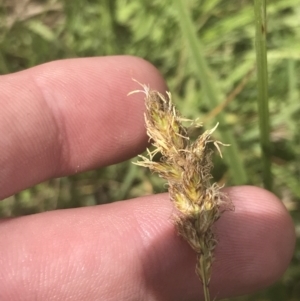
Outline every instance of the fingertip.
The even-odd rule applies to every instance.
[[[222,278],[227,278],[237,282],[234,286],[226,285],[221,287],[226,296],[233,296],[252,292],[268,286],[278,280],[283,274],[287,268],[291,260],[293,254],[295,243],[295,235],[294,226],[290,215],[282,203],[273,193],[261,188],[250,186],[240,186],[225,189],[225,191],[233,201],[235,205],[235,210],[231,212],[226,212],[217,223],[219,242],[216,252],[216,259],[215,268],[221,271],[219,274],[215,273],[216,283]],[[215,286],[214,290],[219,290]],[[234,262],[231,258],[235,258]]]

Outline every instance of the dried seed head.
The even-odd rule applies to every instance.
[[[206,131],[201,135],[192,143],[187,135],[188,129],[183,126],[182,122],[187,120],[181,117],[172,103],[171,94],[167,92],[167,97],[156,91],[152,91],[148,86],[138,83],[144,88],[130,93],[142,92],[146,95],[145,100],[146,107],[145,120],[148,135],[155,149],[152,152],[148,151],[148,157],[140,156],[141,160],[134,164],[146,167],[168,181],[170,198],[178,212],[175,218],[175,224],[179,233],[190,245],[195,250],[198,255],[198,259],[196,268],[196,272],[203,284],[203,288],[206,300],[209,300],[209,294],[208,287],[211,275],[211,268],[213,260],[213,252],[217,242],[212,227],[215,221],[220,217],[221,213],[220,207],[225,201],[228,205],[223,208],[232,208],[230,200],[220,192],[220,187],[216,184],[210,185],[211,171],[213,166],[211,158],[212,151],[208,146],[209,143],[213,143],[221,155],[219,145],[225,145],[220,142],[212,140],[211,136],[216,129],[218,124],[212,129]],[[154,155],[160,152],[162,155],[161,161],[156,163],[152,161]]]

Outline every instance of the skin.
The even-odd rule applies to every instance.
[[[201,300],[201,284],[195,274],[195,255],[188,245],[177,235],[171,220],[174,211],[166,193],[116,203],[86,208],[60,210],[0,221],[0,300],[54,300],[123,300],[164,300]],[[0,199],[4,198],[42,181],[55,177],[65,176],[123,161],[143,151],[147,144],[143,117],[144,105],[142,93],[126,97],[127,93],[138,88],[132,77],[162,92],[167,90],[162,77],[154,67],[142,59],[125,56],[112,57],[76,59],[52,62],[18,73],[2,76],[0,82],[0,188]],[[293,252],[295,241],[294,227],[291,218],[282,204],[274,195],[260,188],[244,186],[225,189],[236,206],[235,212],[226,212],[216,224],[215,231],[219,239],[211,284],[211,296],[219,298],[247,294],[268,286],[278,279],[287,268]]]

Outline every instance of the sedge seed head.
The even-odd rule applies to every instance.
[[[130,93],[141,92],[145,93],[145,102],[146,106],[145,121],[147,133],[155,149],[153,152],[148,152],[148,157],[140,156],[140,160],[136,164],[142,166],[147,167],[161,177],[167,180],[169,189],[170,198],[177,210],[177,214],[175,218],[175,224],[179,233],[190,245],[195,250],[198,255],[198,259],[196,268],[196,272],[203,284],[203,288],[207,290],[211,275],[211,268],[213,260],[213,254],[217,241],[213,232],[213,224],[220,217],[221,213],[220,207],[225,203],[228,205],[222,208],[232,208],[230,200],[220,192],[220,188],[217,183],[211,184],[211,170],[213,166],[211,158],[212,150],[207,146],[211,143],[214,144],[221,155],[219,145],[225,145],[218,141],[214,141],[211,136],[216,129],[218,124],[212,129],[206,131],[201,135],[192,143],[187,135],[188,129],[183,125],[183,121],[188,121],[181,117],[172,102],[171,94],[167,92],[167,96],[152,90],[148,86],[138,83],[144,88]],[[152,162],[153,155],[160,152],[162,156],[160,162]],[[197,121],[191,123],[200,125]]]

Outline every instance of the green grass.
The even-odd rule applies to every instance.
[[[207,98],[208,108],[212,110],[219,105],[219,99],[218,86],[215,82],[212,72],[209,68],[203,52],[203,47],[201,43],[200,37],[197,37],[196,30],[190,18],[188,10],[183,0],[176,0],[179,23],[180,23],[182,30],[182,34],[186,40],[191,53],[191,58],[195,63],[195,71],[197,75],[203,91],[204,97]],[[226,158],[228,162],[230,174],[236,184],[244,184],[248,182],[245,168],[239,154],[238,146],[235,138],[232,134],[232,132],[226,123],[224,113],[220,112],[217,119],[220,121],[220,125],[219,130],[223,140],[230,144],[231,147],[224,151]]]
[[[266,39],[258,29],[255,35],[255,9],[253,1],[247,0],[238,2],[214,0],[175,0],[132,1],[120,0],[50,0],[30,1],[27,8],[18,13],[18,7],[24,2],[4,0],[0,3],[0,73],[4,74],[21,70],[56,59],[117,54],[130,54],[142,57],[153,63],[162,73],[166,79],[176,103],[186,117],[203,119],[208,128],[221,121],[215,138],[233,145],[224,152],[225,161],[215,158],[214,178],[229,185],[244,183],[271,188],[283,200],[293,216],[296,226],[299,227],[300,217],[298,209],[300,198],[300,119],[299,84],[300,64],[300,12],[297,0],[269,0],[267,10],[268,22]],[[129,162],[66,178],[50,180],[0,202],[0,211],[3,216],[28,214],[52,209],[94,205],[164,191],[162,181],[144,170],[135,167]],[[291,267],[279,283],[259,294],[235,299],[240,301],[251,300],[298,300],[300,295],[298,285],[300,277],[298,245]],[[253,70],[258,56],[257,75]],[[265,48],[268,55],[268,67],[266,67]]]
[[[271,158],[272,155],[270,137],[270,132],[268,88],[269,88],[268,81],[268,70],[266,38],[267,36],[267,15],[266,17],[267,6],[265,0],[255,0],[254,2],[256,33],[255,43],[256,49],[257,80],[258,94],[257,100],[258,102],[259,126],[260,132],[260,140],[262,156],[263,172],[263,182],[265,188],[272,191]]]

